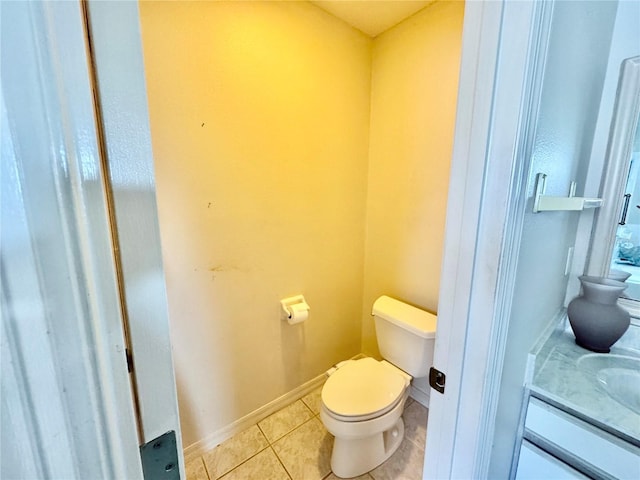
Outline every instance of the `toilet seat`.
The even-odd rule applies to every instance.
[[[362,421],[381,416],[391,410],[403,399],[410,377],[386,362],[380,362],[372,358],[365,358],[348,361],[328,378],[322,390],[322,402],[327,411],[336,419],[348,422]]]

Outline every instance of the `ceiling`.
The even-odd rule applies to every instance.
[[[311,2],[329,13],[341,19],[350,25],[370,36],[374,37],[399,23],[434,1],[435,0],[420,1],[404,0],[313,0]]]

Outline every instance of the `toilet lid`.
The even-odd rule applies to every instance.
[[[365,416],[384,410],[395,404],[404,392],[406,385],[406,378],[372,358],[365,358],[358,360],[350,361],[345,365],[341,367],[327,379],[321,394],[323,404],[331,411],[342,416]]]

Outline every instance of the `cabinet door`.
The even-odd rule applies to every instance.
[[[568,479],[585,479],[589,478],[559,460],[525,440],[522,445],[515,480],[538,480],[542,478],[561,480]]]
[[[635,479],[640,478],[640,448],[610,434],[546,403],[536,398],[530,398],[525,425],[525,438],[540,446],[570,464],[578,466],[581,471],[585,471],[597,477],[623,479]]]

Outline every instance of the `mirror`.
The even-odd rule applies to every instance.
[[[628,287],[624,295],[628,303],[624,305],[632,311],[632,315],[640,317],[640,206],[640,178],[640,56],[625,60],[621,67],[614,112],[611,124],[601,191],[604,202],[597,214],[595,226],[593,230],[588,270],[590,274],[601,275],[609,275],[612,270],[625,271],[631,275],[627,280]]]
[[[627,178],[624,191],[622,211],[616,232],[615,242],[611,256],[610,271],[624,272],[630,276],[627,280],[628,286],[623,295],[624,298],[640,301],[640,177],[640,122],[637,121],[630,157]]]

